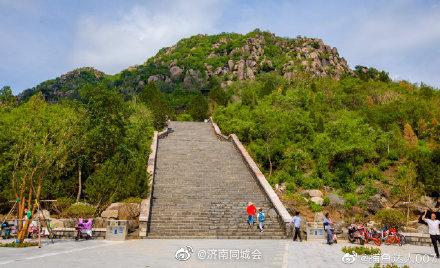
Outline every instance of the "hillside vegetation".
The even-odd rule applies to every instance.
[[[245,35],[229,33],[214,35],[199,35],[183,39],[173,46],[161,49],[156,55],[140,65],[130,67],[115,75],[108,75],[89,67],[81,68],[27,90],[18,96],[12,96],[10,88],[4,87],[0,93],[0,197],[3,201],[13,199],[19,190],[19,181],[29,175],[36,182],[43,177],[43,187],[40,198],[67,198],[83,200],[100,206],[129,197],[144,197],[148,178],[145,170],[152,131],[162,129],[167,119],[180,120],[203,120],[212,115],[224,133],[236,133],[246,146],[284,202],[290,206],[313,212],[329,209],[341,211],[341,206],[351,215],[376,212],[380,208],[391,206],[408,210],[402,203],[416,200],[423,195],[437,195],[440,191],[440,95],[438,90],[423,84],[416,85],[403,81],[391,81],[386,72],[359,66],[352,71],[336,50],[316,38],[282,38],[267,32],[256,30]],[[320,203],[304,198],[304,190],[319,188],[324,194]]]
[[[264,75],[256,81],[234,83],[230,88],[236,98],[225,106],[218,107],[214,112],[214,119],[225,133],[236,133],[245,144],[266,174],[271,184],[283,194],[286,201],[293,201],[293,206],[308,205],[312,211],[319,211],[323,209],[322,205],[343,205],[345,209],[357,212],[374,212],[387,206],[399,207],[403,203],[417,201],[420,196],[425,194],[437,196],[440,190],[440,124],[440,93],[424,85],[419,87],[403,82],[384,82],[374,79],[364,79],[347,76],[338,81],[326,78],[303,79],[288,81],[280,77]],[[324,201],[318,205],[313,202],[306,204],[300,194],[305,189],[321,189],[324,193]]]

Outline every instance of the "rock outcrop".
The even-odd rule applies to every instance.
[[[228,81],[241,80],[254,80],[259,73],[276,71],[288,79],[293,79],[302,73],[315,77],[330,77],[338,80],[344,74],[352,72],[344,58],[339,56],[337,49],[326,45],[321,39],[300,37],[291,39],[278,37],[271,33],[256,31],[243,36],[231,34],[225,34],[216,41],[212,41],[210,48],[206,48],[204,44],[210,40],[216,40],[212,36],[198,35],[181,41],[171,47],[162,50],[145,64],[156,66],[160,69],[169,69],[168,73],[160,77],[155,74],[148,77],[148,81],[165,81],[167,76],[172,79],[167,82],[183,83],[186,88],[197,86],[203,86],[209,78],[216,77],[224,81],[221,85],[226,86]],[[202,68],[195,68],[187,62],[202,61]],[[187,41],[191,44],[189,49],[183,46],[188,46]],[[203,53],[199,51],[204,51],[205,57],[200,58]],[[200,42],[189,42],[193,39]],[[192,51],[197,51],[194,55]]]
[[[306,76],[338,79],[345,74],[352,72],[344,58],[340,56],[336,48],[326,45],[321,39],[300,37],[294,38],[286,38],[278,37],[271,33],[257,30],[244,35],[229,33],[209,36],[205,35],[197,35],[180,41],[174,46],[162,49],[153,57],[147,60],[144,64],[132,66],[112,77],[90,67],[79,68],[54,79],[46,81],[31,89],[26,90],[19,96],[19,100],[25,100],[37,92],[42,92],[46,99],[52,103],[64,98],[79,98],[79,89],[87,85],[92,86],[96,85],[107,77],[111,77],[110,82],[126,95],[132,96],[140,92],[147,83],[164,83],[167,91],[171,91],[175,88],[183,88],[189,90],[202,90],[207,87],[209,81],[215,78],[220,82],[221,86],[226,86],[237,80],[255,80],[260,73],[275,72],[289,79]]]
[[[112,203],[111,205],[106,208],[106,210],[101,213],[101,217],[104,218],[116,219],[121,220],[133,220],[137,219],[140,213],[140,204],[136,203]]]

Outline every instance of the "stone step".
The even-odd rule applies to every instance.
[[[197,235],[199,236],[191,235],[163,235],[149,234],[147,237],[150,239],[285,239],[288,237],[284,236],[226,236],[206,235]]]
[[[149,238],[217,238],[238,239],[242,238],[253,239],[281,239],[285,237],[284,230],[278,221],[278,217],[269,215],[268,211],[274,211],[271,204],[265,194],[252,176],[232,142],[219,140],[214,133],[210,124],[206,123],[186,122],[171,122],[170,126],[174,131],[158,141],[157,159],[154,187]],[[266,212],[266,231],[261,233],[255,228],[249,228],[246,222],[247,216],[245,209],[248,201],[251,201]]]

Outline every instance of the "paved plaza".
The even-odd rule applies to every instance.
[[[372,267],[375,260],[358,256],[351,265],[344,263],[341,248],[349,244],[343,242],[336,245],[329,246],[320,241],[312,241],[300,243],[287,240],[219,240],[215,239],[187,240],[147,239],[143,240],[114,241],[98,240],[83,241],[59,240],[52,244],[44,242],[42,249],[36,247],[20,249],[10,248],[0,248],[0,267],[30,267],[34,268],[43,267],[122,267],[126,268],[133,267],[232,267]],[[393,259],[400,256],[401,265],[405,263],[411,267],[440,267],[440,260],[432,258],[433,249],[428,247],[409,245],[401,246],[388,246],[382,245],[382,259]],[[352,258],[344,258],[346,262],[352,261]],[[177,256],[183,260],[176,260],[176,254],[179,250]]]

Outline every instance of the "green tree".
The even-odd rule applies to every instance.
[[[11,107],[15,105],[17,101],[15,96],[13,95],[12,90],[9,86],[5,86],[0,89],[0,108],[5,107]]]
[[[59,105],[48,105],[44,100],[42,94],[37,94],[26,103],[10,111],[0,118],[1,131],[7,134],[1,138],[8,138],[7,144],[3,153],[2,160],[9,169],[12,178],[11,185],[14,195],[19,200],[17,217],[21,220],[24,216],[25,208],[28,208],[34,214],[41,195],[43,182],[47,174],[54,170],[63,166],[72,137],[78,132],[77,126],[78,122],[74,112],[70,109]],[[25,222],[19,221],[18,232],[18,238],[21,244],[26,236],[30,220],[29,216]],[[4,144],[5,140],[0,143]]]
[[[152,111],[154,126],[157,130],[163,129],[166,125],[167,120],[171,118],[172,112],[168,102],[162,93],[157,87],[155,83],[148,83],[144,88],[139,95],[139,99],[148,106],[148,108]]]
[[[397,178],[397,182],[395,186],[395,193],[398,199],[407,203],[407,210],[406,215],[407,221],[409,220],[410,210],[410,206],[411,202],[414,202],[417,198],[421,196],[422,191],[421,187],[417,181],[417,175],[414,163],[410,162],[406,166],[402,166],[399,171],[398,177]]]
[[[188,107],[188,112],[194,120],[198,121],[202,121],[208,117],[208,110],[209,108],[208,103],[205,97],[201,94],[196,94],[192,99]]]

